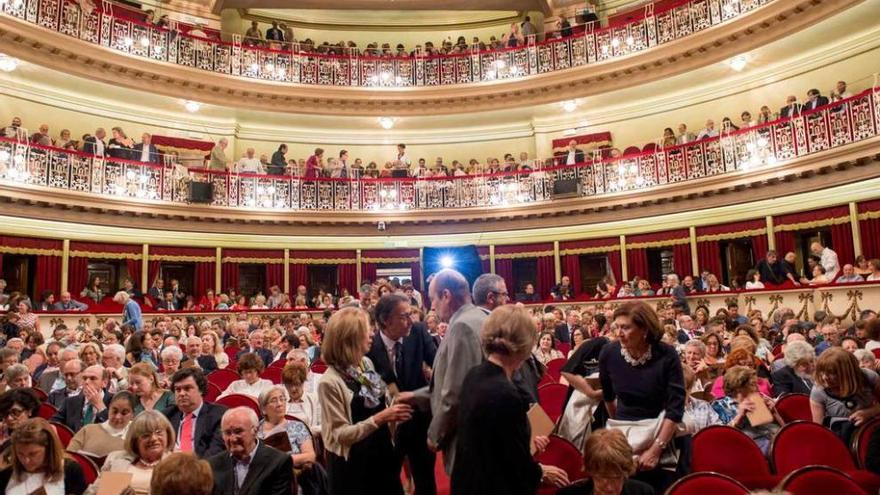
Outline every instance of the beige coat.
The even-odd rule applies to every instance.
[[[321,409],[322,423],[321,428],[325,449],[347,460],[351,446],[363,440],[378,429],[378,425],[374,421],[372,417],[352,425],[352,413],[350,404],[353,398],[353,393],[347,386],[342,376],[332,365],[324,373],[318,385],[318,393]],[[366,370],[373,370],[373,363],[365,356],[364,363]]]

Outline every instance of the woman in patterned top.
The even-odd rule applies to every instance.
[[[310,430],[302,421],[286,419],[287,403],[286,391],[282,386],[276,385],[260,394],[258,402],[263,415],[258,428],[258,438],[265,440],[281,432],[285,433],[290,446],[289,454],[292,458],[294,467],[297,473],[297,480],[302,484],[303,479],[302,472],[311,470],[316,467],[316,455]],[[267,444],[277,448],[280,444],[270,440]],[[310,475],[304,478],[311,479]],[[280,450],[285,450],[284,445]]]

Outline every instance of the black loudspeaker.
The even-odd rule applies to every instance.
[[[407,178],[408,176],[408,170],[404,169],[393,169],[391,173],[391,177],[394,178]]]
[[[559,179],[554,182],[553,191],[553,195],[554,199],[579,197],[581,194],[581,184],[575,177],[570,179]]]
[[[208,203],[212,202],[213,196],[213,184],[209,182],[201,182],[191,181],[189,184],[189,200],[193,203]]]

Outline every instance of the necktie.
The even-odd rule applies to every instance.
[[[193,422],[194,418],[193,414],[189,413],[185,414],[181,424],[180,443],[180,450],[184,452],[193,452]]]
[[[83,418],[83,425],[88,425],[94,422],[94,406],[89,403],[86,407]]]
[[[403,371],[403,361],[402,344],[399,342],[395,342],[393,350],[394,350],[395,362],[395,373],[398,378],[402,377]]]

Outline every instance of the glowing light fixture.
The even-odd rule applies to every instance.
[[[191,113],[195,113],[199,111],[201,107],[201,103],[195,101],[189,100],[188,100],[184,102],[184,107],[187,111]]]
[[[20,63],[21,62],[17,59],[8,55],[0,53],[0,69],[4,72],[12,72],[17,68]]]
[[[378,120],[379,125],[385,130],[389,130],[393,128],[395,124],[395,119],[390,117],[380,117]]]
[[[578,104],[577,100],[567,100],[563,102],[562,101],[562,106],[563,110],[567,113],[570,113],[576,110],[578,106]]]
[[[732,58],[727,62],[730,68],[738,72],[742,71],[747,66],[748,60],[745,55],[739,55]]]
[[[441,267],[446,268],[452,268],[454,265],[454,260],[451,256],[447,255],[445,255],[440,258],[440,263]]]

